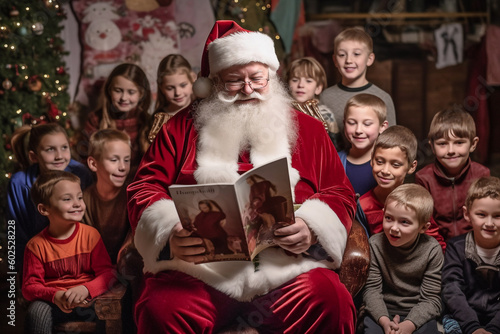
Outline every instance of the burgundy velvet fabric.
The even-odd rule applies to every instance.
[[[327,269],[317,268],[299,276],[265,295],[257,297],[251,302],[239,302],[218,291],[199,280],[181,272],[173,271],[162,272],[155,275],[146,275],[144,288],[136,305],[135,319],[140,333],[216,333],[229,325],[241,329],[249,326],[255,328],[261,333],[354,333],[354,326],[356,318],[355,308],[351,296],[335,272]]]

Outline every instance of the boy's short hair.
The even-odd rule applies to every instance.
[[[471,142],[473,141],[476,136],[476,126],[473,117],[461,107],[457,105],[440,111],[433,117],[430,127],[428,138],[431,143],[438,139],[443,138],[449,139],[450,133],[459,138],[469,138]]]
[[[406,155],[408,163],[411,166],[416,159],[418,146],[418,142],[416,137],[411,130],[403,126],[399,125],[389,126],[384,132],[380,134],[375,142],[372,155],[372,159],[378,148],[388,149],[396,147],[400,148]]]
[[[465,201],[465,206],[469,211],[472,206],[474,201],[480,199],[488,197],[494,199],[500,199],[500,179],[496,177],[490,176],[488,177],[482,177],[475,180],[469,187]]]
[[[344,111],[344,120],[347,114],[350,107],[370,107],[376,114],[380,124],[387,120],[387,110],[386,105],[383,100],[378,97],[374,95],[365,93],[361,93],[353,96],[347,101]]]
[[[434,208],[434,202],[432,196],[427,189],[418,184],[408,183],[399,186],[390,193],[386,199],[384,210],[386,205],[391,201],[396,202],[396,206],[403,205],[405,208],[413,210],[416,214],[419,224],[422,225],[430,221]]]
[[[288,69],[286,77],[287,84],[291,78],[298,77],[308,77],[314,79],[318,85],[321,85],[323,89],[327,88],[327,81],[326,74],[322,66],[315,58],[309,57],[305,57],[294,60],[291,64]]]
[[[56,170],[50,170],[39,175],[31,188],[31,196],[35,206],[39,204],[50,205],[50,199],[53,193],[53,189],[58,182],[65,180],[81,184],[80,178],[77,176],[69,172]]]
[[[116,140],[123,141],[131,147],[131,143],[129,135],[123,131],[111,128],[106,128],[108,129],[103,129],[96,132],[92,134],[90,138],[89,149],[89,155],[97,160],[101,159],[102,152],[105,144],[111,141]]]
[[[334,53],[337,53],[338,47],[341,42],[346,41],[353,41],[363,43],[366,45],[370,53],[373,52],[373,41],[371,37],[364,29],[357,27],[352,27],[344,30],[338,34],[334,40]]]

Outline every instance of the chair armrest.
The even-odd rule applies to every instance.
[[[121,303],[126,291],[126,286],[120,283],[116,283],[110,290],[99,296],[95,298],[94,303],[95,312],[100,320],[116,320],[121,319]]]
[[[370,262],[370,253],[368,239],[365,229],[362,226],[357,220],[354,220],[348,238],[339,272],[340,281],[345,285],[353,298],[357,295],[366,282],[368,274],[368,270]]]

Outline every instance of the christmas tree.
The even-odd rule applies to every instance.
[[[62,59],[64,55],[63,42],[59,35],[62,28],[62,21],[65,17],[61,5],[54,0],[11,0],[0,2],[0,134],[0,183],[1,189],[6,189],[10,177],[16,170],[15,160],[9,143],[11,134],[16,128],[27,124],[31,125],[55,121],[66,124],[66,110],[69,103],[69,96],[66,91],[69,80]],[[5,191],[0,191],[0,217],[5,217]]]
[[[258,1],[250,0],[221,0],[217,2],[216,13],[216,18],[219,20],[232,20],[238,23],[243,28],[252,31],[258,31],[267,34],[274,40],[276,52],[279,60],[284,58],[284,48],[276,29],[270,19],[271,6],[272,0],[262,0]]]

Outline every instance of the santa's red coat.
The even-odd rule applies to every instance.
[[[196,265],[177,259],[158,261],[158,255],[166,244],[173,227],[180,221],[168,191],[168,187],[173,184],[196,184],[193,174],[197,167],[196,154],[198,134],[193,124],[193,119],[190,109],[185,109],[169,120],[159,133],[141,162],[133,183],[128,188],[128,206],[130,222],[135,233],[135,245],[143,258],[146,272],[156,273],[165,270],[179,270],[197,278],[238,300],[249,300],[256,295],[264,294],[295,277],[314,268],[319,267],[337,269],[340,265],[355,209],[355,195],[336,151],[321,123],[313,118],[295,110],[291,111],[297,123],[298,135],[296,142],[292,149],[292,167],[299,171],[300,179],[295,187],[295,202],[303,204],[295,213],[296,217],[302,218],[316,235],[322,247],[333,261],[318,261],[307,255],[290,255],[280,248],[268,248],[259,254],[259,270],[255,272],[253,263],[244,261],[238,262],[232,261],[201,264]],[[239,156],[239,173],[243,173],[253,167],[246,151]]]

